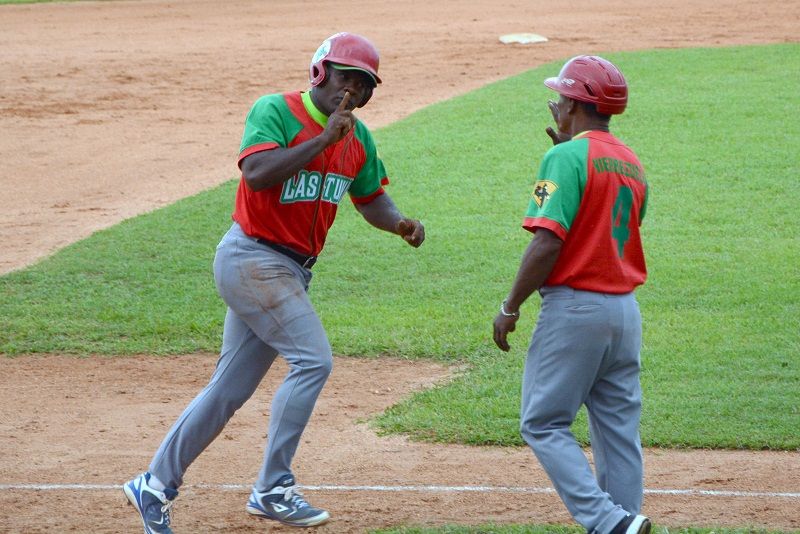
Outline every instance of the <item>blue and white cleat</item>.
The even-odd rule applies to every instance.
[[[313,507],[306,501],[296,485],[293,477],[287,475],[276,486],[266,493],[261,493],[253,489],[246,507],[247,512],[258,517],[275,520],[287,525],[299,527],[308,527],[320,525],[326,522],[331,517],[327,511]]]
[[[168,488],[162,492],[149,487],[150,473],[143,473],[124,485],[123,490],[128,500],[137,510],[142,520],[145,534],[173,534],[170,526],[170,514],[173,503],[178,494],[176,490]]]

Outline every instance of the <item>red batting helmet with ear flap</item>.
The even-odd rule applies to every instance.
[[[567,97],[584,102],[594,103],[599,113],[609,115],[623,113],[627,105],[628,91],[627,84],[623,75],[619,69],[609,61],[597,56],[584,55],[571,58],[562,68],[558,77],[547,78],[543,83],[549,88]]]
[[[375,85],[382,82],[378,74],[379,60],[379,53],[373,44],[365,38],[359,35],[346,32],[342,32],[333,35],[324,41],[317,50],[311,61],[309,75],[311,85],[316,86],[322,83],[326,77],[325,66],[327,62],[352,67],[365,72],[371,77]]]

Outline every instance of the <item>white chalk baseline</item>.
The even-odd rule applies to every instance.
[[[421,492],[444,493],[493,492],[530,494],[555,494],[555,489],[547,487],[472,486],[403,485],[390,486],[376,485],[300,485],[301,488],[313,491],[384,492]],[[675,495],[721,497],[766,498],[800,499],[800,492],[773,492],[702,489],[645,489],[643,493],[651,495]],[[121,490],[122,485],[104,484],[0,484],[0,491],[100,491]],[[195,484],[182,486],[184,490],[193,488],[232,491],[249,491],[252,486],[240,484]]]

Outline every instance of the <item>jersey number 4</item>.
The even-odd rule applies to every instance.
[[[617,248],[618,256],[622,259],[624,252],[624,247],[630,236],[629,225],[633,203],[633,192],[628,186],[620,186],[614,204],[612,212],[612,237],[617,243]]]

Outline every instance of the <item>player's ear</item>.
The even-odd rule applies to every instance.
[[[565,98],[566,108],[567,113],[570,114],[575,112],[579,106],[579,102],[576,100],[569,97],[563,97]]]
[[[373,87],[369,87],[365,92],[365,94],[362,100],[357,107],[361,108],[365,106],[370,99],[373,93]]]

